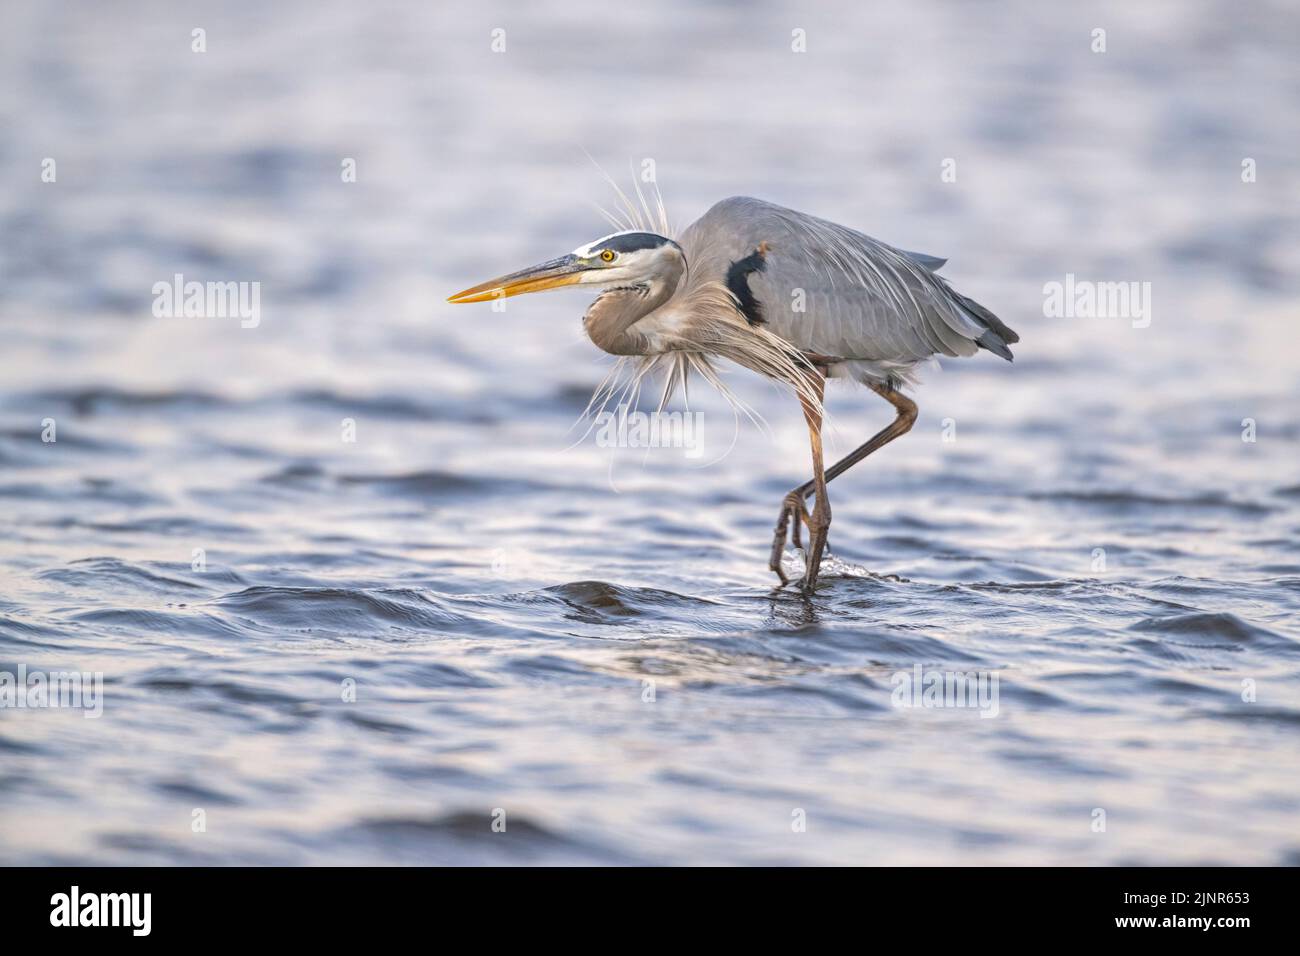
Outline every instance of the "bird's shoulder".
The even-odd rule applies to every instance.
[[[695,246],[697,252],[747,253],[763,241],[773,248],[778,242],[785,245],[785,260],[822,271],[826,267],[852,266],[851,260],[869,257],[886,261],[898,258],[910,266],[919,266],[927,272],[936,272],[947,262],[945,258],[894,247],[861,231],[830,220],[751,196],[735,195],[716,202],[686,231],[685,246]]]
[[[768,201],[749,196],[737,195],[725,198],[713,204],[696,222],[694,226],[716,224],[722,222],[729,224],[743,223],[766,224],[783,214],[796,216],[801,215],[795,211]]]
[[[856,289],[867,295],[906,290],[913,294],[937,292],[942,282],[933,275],[947,262],[942,258],[897,248],[851,227],[754,197],[737,195],[718,201],[685,230],[681,242],[690,263],[721,274],[761,248],[770,279],[793,282],[807,288],[826,286],[844,294]]]
[[[693,268],[702,267],[710,274],[724,271],[735,261],[751,254],[762,243],[781,242],[789,251],[800,248],[791,226],[804,214],[752,196],[735,195],[718,201],[685,230],[680,241]]]

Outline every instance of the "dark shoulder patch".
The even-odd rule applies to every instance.
[[[732,262],[727,271],[726,285],[738,301],[740,310],[750,325],[759,325],[765,322],[760,304],[755,298],[749,285],[748,278],[751,273],[764,271],[766,267],[765,257],[767,252],[766,243],[762,243],[753,253],[739,260]]]

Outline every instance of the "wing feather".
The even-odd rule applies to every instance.
[[[972,356],[981,345],[1007,357],[1006,343],[1014,333],[980,306],[957,294],[935,272],[946,260],[898,249],[836,223],[747,197],[735,197],[716,204],[680,238],[690,267],[690,283],[713,281],[726,275],[729,266],[763,246],[763,269],[747,273],[750,289],[760,304],[767,329],[801,349],[851,360],[912,364],[935,355]]]

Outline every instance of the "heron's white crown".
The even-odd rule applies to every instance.
[[[592,241],[573,250],[572,254],[581,257],[589,257],[595,254],[606,243],[610,240],[616,237],[642,231],[644,230],[622,230],[617,232],[609,234]]]

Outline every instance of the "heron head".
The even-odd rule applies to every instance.
[[[625,231],[606,236],[579,247],[571,253],[525,269],[484,282],[449,297],[448,301],[454,303],[478,302],[578,284],[607,288],[615,286],[657,285],[668,284],[673,289],[685,268],[685,259],[680,246],[672,240],[657,234],[639,231]]]

